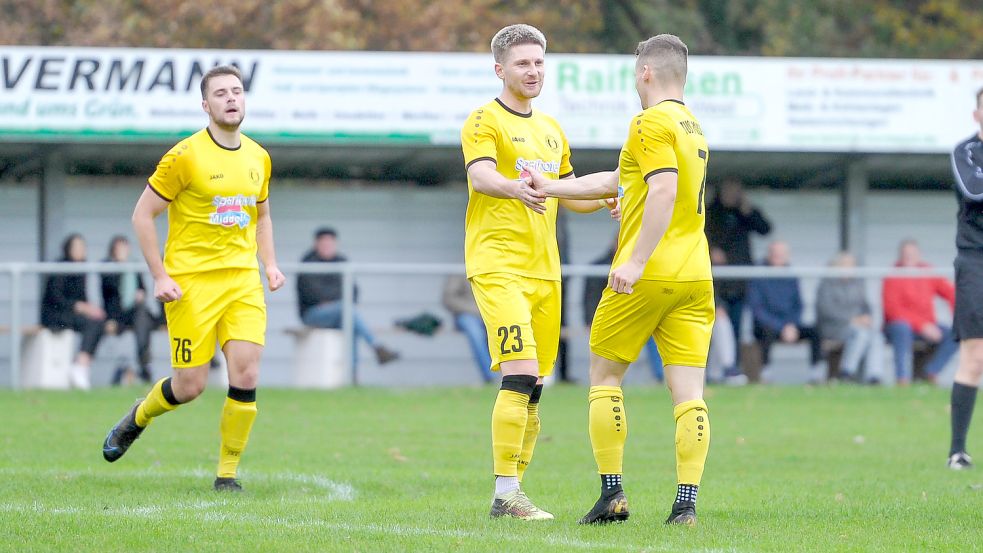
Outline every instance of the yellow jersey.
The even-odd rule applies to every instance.
[[[669,226],[643,270],[641,279],[650,280],[685,281],[712,280],[708,245],[704,231],[705,218],[704,197],[709,150],[699,122],[682,102],[675,100],[666,100],[646,109],[632,118],[628,137],[620,153],[620,184],[623,188],[622,217],[618,249],[612,266],[617,267],[629,260],[641,230],[643,213],[649,187],[646,181],[650,176],[663,172],[678,173],[677,193]]]
[[[466,213],[465,262],[468,276],[499,272],[546,280],[560,280],[560,262],[556,239],[556,220],[558,201],[554,198],[546,199],[546,214],[535,213],[518,200],[495,198],[475,191],[469,175],[469,199]],[[496,164],[496,170],[506,178],[518,180],[527,166],[533,166],[550,178],[563,178],[573,174],[568,143],[560,126],[552,117],[537,111],[524,114],[513,111],[496,98],[472,112],[462,128],[461,140],[466,169],[478,161],[489,160]]]
[[[157,195],[168,202],[168,233],[165,246],[164,265],[169,276],[233,268],[258,269],[256,235],[257,204],[267,201],[271,162],[265,149],[243,134],[239,148],[229,149],[216,144],[207,128],[179,142],[161,159],[154,174],[149,178],[149,186]]]

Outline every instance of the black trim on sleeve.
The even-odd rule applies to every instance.
[[[565,173],[566,174],[559,175],[559,179],[564,179],[575,174],[574,170],[569,172]]]
[[[227,147],[217,142],[214,137],[210,131],[210,129],[206,127],[206,131],[208,135],[215,145],[225,150],[230,151],[236,151],[240,149],[242,145],[241,140],[239,146],[233,148]]]
[[[262,200],[258,200],[257,203],[264,203],[268,201],[269,197],[270,196],[266,196],[268,197]]]
[[[643,181],[646,181],[651,177],[657,174],[670,172],[678,174],[678,168],[662,168],[655,170],[651,171],[643,177]]]
[[[497,164],[497,160],[492,157],[484,156],[486,157],[482,157],[476,158],[467,163],[465,167],[466,171],[474,164],[477,162],[486,160]]]
[[[147,187],[158,196],[163,200],[168,202],[172,202],[173,200],[167,197],[153,187],[153,185],[148,182]]]
[[[530,118],[532,115],[532,111],[525,113],[521,113],[514,110],[505,105],[500,99],[496,97],[495,100],[501,107],[509,113],[519,117],[526,118]]]

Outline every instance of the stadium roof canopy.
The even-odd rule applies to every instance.
[[[845,180],[848,168],[852,163],[864,168],[871,188],[944,189],[951,187],[951,171],[948,156],[944,154],[834,153],[778,152],[712,152],[709,176],[711,182],[728,177],[740,178],[749,186],[767,186],[777,188],[838,188]],[[354,145],[313,146],[275,144],[267,147],[273,161],[274,178],[327,178],[392,181],[428,185],[463,182],[465,176],[460,148],[450,146],[388,146]],[[160,158],[173,143],[169,142],[87,142],[83,143],[50,141],[43,143],[0,142],[0,179],[34,177],[49,162],[59,163],[66,174],[150,176]],[[617,165],[618,151],[611,149],[574,149],[572,157],[577,174],[613,169]]]

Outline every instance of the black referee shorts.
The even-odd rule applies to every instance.
[[[956,288],[955,309],[953,320],[954,339],[958,340],[973,339],[983,339],[983,255],[957,255],[954,263],[955,269]]]

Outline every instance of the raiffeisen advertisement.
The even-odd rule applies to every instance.
[[[490,54],[247,51],[28,47],[0,47],[0,141],[69,141],[172,140],[205,126],[206,118],[200,108],[199,78],[213,65],[234,64],[240,68],[248,95],[244,131],[265,143],[339,144],[343,143],[455,145],[459,142],[460,128],[471,109],[488,101],[501,91]],[[983,87],[983,63],[972,61],[870,60],[715,57],[692,56],[684,99],[701,122],[710,143],[717,150],[748,151],[890,152],[942,153],[973,130],[968,124],[978,88]],[[545,86],[534,106],[557,117],[574,148],[617,149],[623,143],[631,116],[641,109],[635,91],[634,56],[549,54]]]

